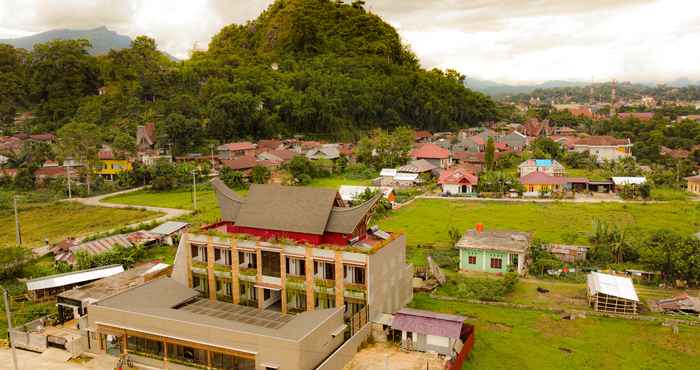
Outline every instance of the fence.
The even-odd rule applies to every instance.
[[[365,305],[362,309],[350,317],[349,321],[350,337],[352,337],[364,327],[368,323],[369,319],[369,314],[368,305]]]

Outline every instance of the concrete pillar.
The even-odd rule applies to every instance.
[[[306,285],[306,301],[307,311],[312,311],[315,309],[314,304],[314,289],[313,291],[314,283],[314,271],[313,254],[313,249],[309,247],[305,247],[305,261],[306,269],[305,273]]]
[[[256,279],[256,283],[260,284],[262,281],[262,260],[261,249],[259,243],[256,243],[256,268],[257,272]],[[257,299],[258,307],[261,311],[263,309],[264,299],[264,293],[263,288],[257,287]]]
[[[343,271],[342,252],[337,250],[335,252],[335,261],[334,259],[335,267],[335,303],[336,307],[342,307],[344,304],[344,280]]]
[[[232,286],[232,300],[234,304],[240,304],[240,294],[239,271],[239,259],[237,247],[237,239],[232,238],[231,243],[231,264]]]
[[[191,246],[188,239],[188,234],[183,234],[182,238],[184,239],[182,244],[185,249],[186,268],[187,282],[189,288],[193,288],[192,275],[192,263],[191,250]]]
[[[287,313],[287,305],[286,282],[286,257],[280,250],[280,274],[281,288],[280,292],[281,306],[281,313]]]
[[[208,281],[209,295],[209,299],[216,302],[216,283],[214,271],[214,247],[212,243],[212,237],[208,235],[207,244],[207,269]]]

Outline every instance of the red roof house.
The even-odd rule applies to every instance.
[[[430,143],[426,143],[419,146],[411,152],[411,156],[415,159],[424,159],[434,165],[444,169],[448,168],[451,163],[451,156],[450,151],[437,145]]]
[[[447,169],[442,172],[438,180],[438,184],[441,185],[444,194],[460,194],[473,193],[478,183],[478,177],[475,175],[461,168],[456,168],[454,169]]]

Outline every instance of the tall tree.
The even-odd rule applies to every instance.
[[[485,150],[485,160],[486,168],[489,172],[495,168],[495,145],[493,137],[489,137],[487,141],[486,147]]]

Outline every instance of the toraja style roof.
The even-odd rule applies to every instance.
[[[442,172],[438,180],[438,184],[463,184],[478,185],[478,177],[471,173],[470,173],[463,169],[459,168],[449,169]]]
[[[137,145],[139,145],[142,143],[152,146],[156,142],[155,133],[155,125],[152,121],[146,124],[146,125],[137,127],[136,137]]]
[[[631,145],[630,139],[618,139],[611,136],[590,136],[588,137],[584,137],[577,139],[574,145],[593,146],[610,146]]]
[[[520,178],[520,183],[524,185],[563,185],[567,183],[567,178],[560,176],[555,176],[549,175],[543,172],[532,172],[527,175]]]
[[[626,299],[639,302],[639,299],[635,290],[631,279],[630,278],[594,272],[591,272],[587,277],[587,283],[589,292],[593,295],[601,293],[607,295]]]
[[[221,208],[223,220],[233,222],[238,226],[261,229],[294,232],[319,235],[329,232],[347,234],[353,233],[355,229],[370,211],[383,194],[378,193],[375,197],[362,204],[355,207],[340,207],[342,200],[335,189],[304,187],[292,187],[276,185],[263,185],[255,184],[251,185],[248,195],[245,199],[239,197],[219,179],[213,179],[212,184]]]
[[[29,291],[65,286],[98,279],[114,275],[125,271],[121,265],[109,265],[80,271],[54,275],[44,277],[30,280],[26,284]]]
[[[438,167],[427,161],[423,159],[419,159],[410,162],[406,165],[402,166],[397,169],[397,172],[414,173],[420,173],[429,172],[433,170],[438,168]]]
[[[419,158],[438,159],[446,159],[450,157],[450,151],[437,145],[429,143],[426,143],[413,150],[411,154],[414,158],[421,159]]]
[[[393,317],[392,324],[393,329],[443,337],[447,337],[455,339],[460,338],[464,322],[466,318],[461,316],[438,313],[427,311],[404,308],[398,311]]]
[[[479,231],[472,229],[465,233],[463,237],[455,244],[456,248],[481,249],[516,252],[520,253],[525,252],[529,249],[531,235],[528,233],[512,231]]]

